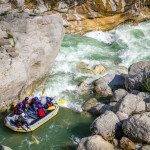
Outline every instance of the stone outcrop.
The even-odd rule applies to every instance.
[[[150,143],[150,91],[142,92],[146,89],[143,90],[145,82],[144,80],[149,78],[149,69],[150,65],[148,60],[147,62],[139,62],[134,64],[129,67],[129,73],[119,76],[119,80],[114,80],[115,75],[109,75],[104,76],[93,82],[95,91],[101,95],[99,96],[104,96],[101,102],[97,102],[97,104],[89,103],[87,108],[91,108],[89,112],[93,115],[98,116],[91,125],[91,131],[93,136],[98,135],[102,137],[106,140],[110,142],[114,145],[116,149],[131,150],[136,150],[135,142],[146,144]],[[146,150],[149,148],[149,145],[143,146],[141,144],[141,149]],[[149,82],[146,86],[150,87]],[[81,139],[81,145],[83,145],[83,142]],[[83,148],[86,150],[89,148],[85,147]],[[86,143],[87,139],[85,139],[84,143]],[[125,77],[126,81],[123,81]],[[127,86],[125,88],[125,82]],[[127,88],[130,86],[132,88]]]
[[[30,17],[27,13],[20,14],[16,13],[12,13],[5,16],[1,16],[0,27],[0,95],[1,93],[0,100],[0,108],[4,109],[13,102],[18,101],[25,94],[29,95],[30,92],[35,88],[37,83],[41,83],[45,77],[47,77],[49,74],[55,59],[58,53],[62,39],[64,34],[63,21],[59,15],[49,15]]]
[[[122,127],[125,134],[129,137],[136,141],[141,142],[141,141],[143,142],[150,143],[150,113],[148,112],[149,113],[144,113],[131,116],[130,118],[124,121]]]
[[[108,142],[104,140],[101,136],[97,135],[92,136],[88,137],[81,139],[81,140],[78,146],[77,150],[114,150],[114,146]]]
[[[126,88],[131,91],[136,90],[142,91],[146,91],[145,86],[146,79],[150,78],[150,61],[145,61],[147,62],[141,62],[135,63],[130,66],[128,70],[128,77],[126,79],[125,85],[126,83]]]
[[[125,80],[124,76],[123,76],[119,74],[109,74],[105,75],[104,77],[102,77],[95,81],[94,81],[93,85],[94,83],[94,88],[97,94],[99,94],[101,96],[111,96],[113,95],[113,91],[119,88],[125,87],[124,86]]]
[[[119,120],[117,116],[111,111],[106,111],[105,113],[101,115],[96,119],[94,121],[91,126],[91,130],[94,134],[101,135],[104,139],[108,140],[112,140],[116,135],[115,134],[118,129],[119,125]]]
[[[150,19],[150,11],[149,9],[150,5],[150,1],[148,0],[130,0],[132,1],[126,0],[57,0],[59,1],[51,0],[52,1],[44,0],[29,0],[25,1],[13,0],[11,2],[2,0],[0,2],[0,14],[4,14],[14,9],[19,12],[27,12],[32,15],[34,14],[45,13],[60,13],[64,19],[64,26],[66,27],[66,31],[70,33],[78,33],[82,34],[89,31],[96,30],[100,30],[104,31],[112,29],[120,24],[124,22],[130,21],[137,22],[145,20]]]

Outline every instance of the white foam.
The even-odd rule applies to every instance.
[[[89,32],[85,34],[85,36],[90,37],[102,42],[110,44],[111,43],[115,40],[114,33],[113,31],[108,31],[104,32],[100,31],[91,31],[93,32]]]

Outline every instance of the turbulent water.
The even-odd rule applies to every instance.
[[[66,35],[64,39],[61,47],[60,52],[56,59],[53,69],[49,78],[45,84],[41,86],[35,91],[34,95],[42,95],[42,89],[45,89],[44,96],[49,95],[53,97],[58,97],[65,100],[64,108],[62,108],[57,116],[34,132],[33,133],[38,139],[41,143],[39,145],[31,144],[31,133],[23,134],[15,133],[3,127],[3,124],[1,120],[0,127],[0,144],[4,144],[18,150],[34,149],[38,150],[43,149],[57,150],[68,149],[73,149],[72,145],[82,137],[90,135],[89,126],[93,118],[82,113],[78,113],[82,111],[81,108],[82,103],[90,97],[83,94],[78,90],[78,86],[82,81],[89,83],[96,79],[100,77],[93,74],[86,73],[77,68],[77,64],[84,62],[91,66],[94,66],[98,64],[103,64],[106,68],[106,73],[115,71],[119,69],[119,70],[126,71],[125,67],[127,67],[134,62],[141,60],[150,60],[150,22],[145,22],[136,26],[122,25],[115,29],[107,32],[103,32],[97,31],[88,33],[84,36],[72,35]]]

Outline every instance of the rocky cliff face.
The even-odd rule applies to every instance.
[[[100,30],[104,31],[109,30],[126,21],[135,22],[139,22],[148,19],[150,19],[150,0],[60,0],[50,0],[52,1],[44,0],[11,0],[10,2],[7,0],[1,0],[0,3],[0,9],[0,13],[9,11],[12,9],[16,9],[16,11],[22,12],[22,11],[30,13],[28,14],[48,13],[56,13],[58,12],[63,16],[64,20],[64,25],[65,25],[67,29],[66,31],[70,33],[79,33],[81,34],[89,31],[96,30]]]
[[[41,82],[49,73],[56,57],[58,53],[59,49],[64,33],[63,23],[62,18],[58,15],[48,15],[32,17],[25,13],[20,14],[16,13],[11,13],[0,17],[0,76],[0,109],[2,108],[4,109],[12,103],[18,100],[26,93],[28,94],[35,88],[36,84]]]

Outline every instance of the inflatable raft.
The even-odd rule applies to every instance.
[[[9,115],[5,117],[5,126],[6,126],[12,130],[18,132],[29,132],[33,131],[48,121],[56,115],[57,115],[57,114],[59,110],[59,106],[57,104],[53,105],[55,106],[55,109],[53,110],[47,110],[46,115],[45,117],[39,118],[35,116],[37,115],[33,116],[33,114],[31,115],[27,115],[26,119],[27,117],[28,126],[26,125],[20,126],[22,127],[17,127],[15,123],[15,115],[14,113],[10,113]]]

